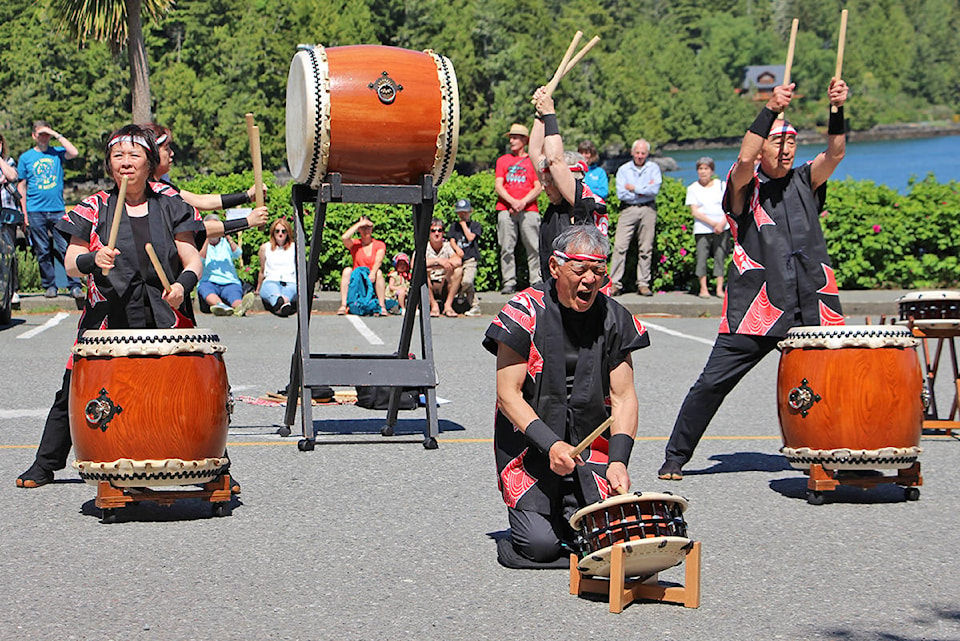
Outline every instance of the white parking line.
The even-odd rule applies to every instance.
[[[710,340],[699,337],[686,334],[649,322],[645,319],[640,319],[644,326],[670,335],[702,343],[713,347],[715,340]]]
[[[346,318],[363,337],[372,345],[384,345],[383,340],[378,336],[362,321],[360,317],[353,315],[347,315]]]
[[[56,326],[62,321],[70,316],[68,313],[60,312],[41,325],[25,332],[17,336],[18,339],[29,339],[46,330]]]

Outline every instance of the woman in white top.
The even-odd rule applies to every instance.
[[[289,316],[296,312],[296,304],[297,296],[295,246],[290,223],[285,219],[279,218],[269,227],[269,240],[260,247],[259,252],[260,270],[257,287],[257,291],[261,297],[265,308],[279,316]]]
[[[696,164],[698,180],[687,187],[686,204],[690,206],[694,221],[694,230],[696,246],[696,265],[695,272],[700,284],[699,297],[710,298],[707,282],[707,259],[712,256],[714,260],[713,273],[716,279],[716,297],[723,297],[724,289],[724,269],[726,257],[729,253],[731,235],[728,222],[722,208],[722,199],[726,183],[714,177],[715,165],[710,157],[701,157]]]

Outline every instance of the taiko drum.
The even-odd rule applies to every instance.
[[[799,327],[791,329],[780,343],[781,353],[778,377],[778,414],[784,446],[781,450],[793,467],[804,470],[817,463],[828,469],[908,468],[915,462],[920,451],[924,398],[923,379],[916,351],[917,340],[904,326],[861,326]]]
[[[220,475],[229,462],[224,456],[231,403],[222,347],[216,334],[198,329],[167,330],[109,330],[85,332],[74,347],[74,362],[69,401],[70,429],[77,459],[74,466],[89,484],[104,480],[119,486],[185,485],[206,482]]]
[[[458,141],[459,119],[459,100],[456,76],[450,60],[431,51],[420,52],[394,47],[363,45],[326,48],[322,46],[301,45],[290,65],[286,98],[286,138],[288,167],[295,180],[316,190],[327,173],[339,173],[343,183],[364,184],[418,184],[425,173],[432,175],[435,186],[444,183],[453,171]]]

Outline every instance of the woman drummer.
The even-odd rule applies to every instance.
[[[204,228],[196,211],[177,196],[171,188],[148,182],[160,159],[152,133],[136,125],[127,125],[111,135],[106,146],[105,170],[118,186],[125,177],[127,184],[115,249],[110,248],[108,242],[120,189],[98,192],[83,201],[58,222],[57,229],[71,238],[64,261],[67,274],[87,277],[88,291],[86,304],[79,325],[80,333],[88,329],[153,329],[173,327],[177,320],[175,309],[188,318],[192,318],[189,295],[202,273],[202,261],[195,245],[194,234]],[[33,488],[52,482],[55,471],[65,467],[70,448],[68,393],[72,368],[72,357],[68,363],[61,388],[48,415],[35,461],[17,480],[17,487]],[[168,277],[174,279],[169,292],[164,292],[160,279],[144,249],[146,242],[151,242]]]

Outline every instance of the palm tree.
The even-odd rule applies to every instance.
[[[141,14],[145,14],[151,19],[156,19],[172,7],[174,0],[50,0],[51,12],[58,17],[61,28],[67,29],[82,46],[88,38],[109,43],[115,54],[119,54],[123,46],[127,45],[130,67],[130,84],[132,96],[132,111],[133,121],[139,123],[149,122],[152,118],[150,94],[148,60],[142,30]]]

